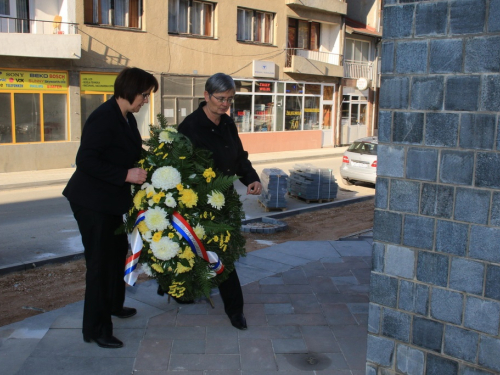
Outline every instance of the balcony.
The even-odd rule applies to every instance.
[[[341,0],[285,0],[287,5],[291,7],[316,10],[323,12],[340,14],[345,16],[347,13],[347,3]]]
[[[373,73],[373,63],[369,62],[359,62],[346,60],[344,63],[344,78],[353,78],[351,79],[365,78],[369,80],[374,80]]]
[[[0,45],[0,56],[36,57],[43,58],[79,59],[81,56],[81,35],[77,34],[79,24],[62,22],[58,17],[51,21],[14,18],[8,17],[0,17],[0,30],[2,41]]]
[[[342,55],[326,52],[313,51],[297,48],[288,48],[286,51],[286,60],[284,72],[291,73],[295,73],[333,77],[343,77]]]

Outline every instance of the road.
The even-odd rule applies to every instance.
[[[0,191],[0,270],[7,265],[37,262],[63,256],[70,256],[81,253],[83,249],[78,229],[67,201],[61,194],[65,185],[50,185],[39,187]],[[338,172],[343,158],[339,157],[307,160],[306,163],[318,168],[331,168],[339,185],[338,200],[342,200],[362,196],[373,195],[375,191],[373,185],[348,186],[344,185]],[[258,202],[258,196],[247,196],[245,187],[238,182],[236,187],[241,196],[247,219],[269,215],[276,212],[267,212]],[[298,162],[279,162],[253,165],[260,176],[264,168],[280,168],[287,174]],[[319,204],[309,203],[287,196],[287,211],[315,206]]]

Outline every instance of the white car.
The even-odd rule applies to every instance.
[[[342,165],[340,169],[341,176],[347,185],[351,185],[358,181],[376,184],[377,154],[378,137],[366,137],[354,141],[344,153]]]

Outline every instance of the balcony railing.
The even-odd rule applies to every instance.
[[[307,50],[299,48],[286,48],[286,54],[287,58],[285,67],[291,67],[292,61],[292,56],[300,56],[308,59],[325,63],[337,65],[341,65],[342,61],[342,55],[337,54],[333,53],[316,51]]]
[[[373,64],[370,62],[357,62],[346,60],[344,63],[344,78],[362,78],[373,79]]]
[[[73,23],[63,22],[56,18],[52,21],[31,19],[27,19],[7,17],[0,17],[0,33],[20,33],[43,34],[77,34],[78,28],[78,23]]]

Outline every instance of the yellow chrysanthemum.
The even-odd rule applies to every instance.
[[[168,236],[170,239],[174,238],[175,234],[174,236],[174,233],[170,232],[169,234],[168,232]]]
[[[195,256],[195,255],[192,250],[188,247],[186,247],[181,253],[178,258],[185,259],[189,260],[194,258]]]
[[[197,205],[198,197],[196,193],[191,189],[184,189],[180,192],[180,196],[181,195],[179,199],[186,207],[191,208]]]
[[[156,232],[153,236],[152,239],[154,242],[158,242],[162,237],[162,233],[164,232],[161,231]]]
[[[143,202],[144,197],[145,199],[146,193],[144,190],[139,190],[134,197],[133,200],[134,207],[138,210],[141,209]]]
[[[180,183],[176,185],[176,187],[179,192],[183,190],[184,189],[182,183]]]
[[[208,199],[208,203],[213,207],[220,210],[224,205],[225,203],[225,199],[224,195],[220,192],[216,190],[214,190],[211,192],[212,193],[207,195]]]
[[[216,177],[216,175],[212,168],[209,168],[204,171],[203,176],[206,180],[207,184],[208,183],[212,180],[211,179]]]
[[[160,131],[159,138],[160,142],[165,142],[160,144],[162,145],[165,143],[171,143],[173,142],[173,138],[171,137],[170,132],[166,131],[162,131],[161,133]]]
[[[183,160],[187,158],[184,156],[179,157],[180,160]]]
[[[155,270],[155,271],[159,273],[163,273],[164,271],[160,264],[156,263],[153,263],[151,266],[151,268]]]
[[[177,264],[175,272],[178,273],[178,274],[187,272],[191,270],[192,269],[191,267],[187,267],[183,265],[179,262],[177,262]]]
[[[147,226],[146,222],[143,219],[137,226],[138,229],[140,233],[145,233],[150,229]]]
[[[165,196],[165,193],[164,192],[160,192],[156,194],[152,197],[153,201],[157,204],[160,202],[161,198]]]

